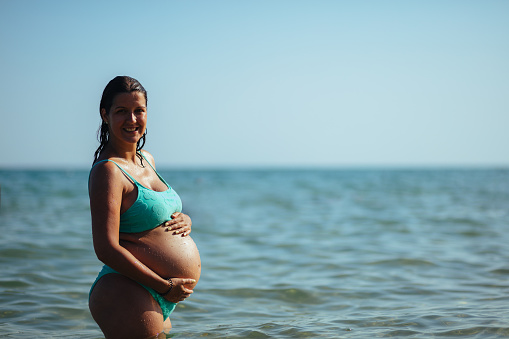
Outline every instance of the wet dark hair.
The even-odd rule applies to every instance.
[[[108,83],[103,92],[100,104],[100,113],[103,108],[108,113],[112,106],[114,99],[118,94],[125,93],[139,92],[143,94],[147,103],[147,92],[138,80],[128,76],[117,76]],[[100,144],[94,154],[94,162],[96,162],[109,140],[109,133],[108,124],[103,120],[97,134]],[[139,151],[142,149],[145,143],[146,135],[146,128],[145,132],[137,143],[137,155],[143,166],[143,158]]]

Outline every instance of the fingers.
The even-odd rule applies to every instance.
[[[196,284],[196,280],[194,279],[182,278],[184,279],[179,279],[181,280],[181,284],[183,285],[187,285]]]
[[[194,287],[197,283],[195,279],[177,279],[179,280],[174,279],[175,282],[180,293],[181,293],[188,296],[193,293],[192,287],[191,289],[187,286]]]
[[[180,278],[172,278],[174,285],[172,290],[167,297],[165,296],[166,299],[172,302],[179,302],[184,300],[190,296],[194,291],[184,285],[196,285],[196,279]]]
[[[197,283],[195,279],[187,278],[171,278],[175,285],[180,287],[185,288],[184,285],[190,285],[195,284]]]
[[[167,227],[166,230],[167,232],[172,231],[176,231],[172,234],[176,235],[181,234],[183,238],[191,233],[191,220],[188,216],[180,212],[176,212],[171,215],[172,219],[165,222],[163,227]]]
[[[188,225],[186,225],[182,227],[174,232],[174,234],[181,234],[183,238],[191,233],[191,227]]]
[[[177,212],[171,215],[171,219],[165,222],[165,223],[167,226],[176,224],[180,222],[183,222],[183,219],[181,215],[180,217],[180,213]]]
[[[177,212],[176,212],[171,215],[171,219],[165,222],[165,224],[166,226],[177,225],[180,223],[185,223],[184,214]]]
[[[167,225],[165,222],[164,226],[166,227],[165,231],[168,232],[174,231],[173,234],[176,235],[181,234],[182,236],[186,236],[190,234],[191,232],[191,228],[189,225],[185,225],[179,224]]]
[[[182,293],[178,299],[179,301],[183,301],[189,297],[193,292],[192,290],[185,289],[185,292]]]
[[[179,228],[180,228],[185,225],[181,219],[173,219],[166,221],[164,224],[167,228],[168,226],[168,230],[173,230]]]
[[[182,288],[182,292],[181,294],[186,297],[186,298],[190,296],[194,291],[185,287]]]

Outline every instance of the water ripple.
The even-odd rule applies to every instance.
[[[420,338],[439,337],[500,338],[509,336],[509,282],[509,235],[507,228],[509,217],[509,170],[459,171],[332,171],[169,171],[163,174],[184,199],[184,209],[193,219],[193,236],[202,256],[202,277],[193,295],[178,307],[172,317],[173,329],[169,338],[372,338],[381,337]],[[0,337],[77,338],[103,338],[88,311],[87,301],[89,288],[101,266],[93,252],[86,186],[88,172],[0,171],[2,198],[0,209],[0,263],[2,270],[0,281]]]

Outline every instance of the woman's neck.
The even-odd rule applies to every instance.
[[[135,144],[133,148],[130,144],[130,147],[126,147],[122,145],[118,145],[112,142],[108,142],[108,143],[105,147],[104,152],[105,156],[110,157],[116,157],[124,159],[129,162],[137,163],[137,152]]]

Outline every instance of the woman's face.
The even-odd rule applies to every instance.
[[[134,91],[136,92],[125,93],[121,93],[115,96],[114,101],[108,113],[103,108],[101,111],[101,115],[103,119],[109,126],[110,140],[116,139],[117,141],[136,144],[145,132],[146,127],[147,115],[146,101],[143,93]]]

